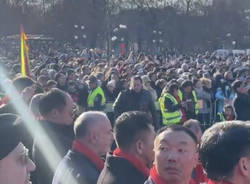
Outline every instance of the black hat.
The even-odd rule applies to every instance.
[[[1,160],[5,157],[12,151],[16,148],[16,147],[21,141],[21,137],[20,124],[16,122],[17,116],[13,114],[9,114],[8,113],[4,114],[1,114],[0,117],[0,160]]]

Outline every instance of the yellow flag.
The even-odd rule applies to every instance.
[[[21,68],[21,75],[24,76],[30,76],[29,60],[29,56],[28,54],[29,48],[27,44],[27,41],[28,39],[25,33],[24,32],[23,26],[21,24],[20,35],[20,52]]]

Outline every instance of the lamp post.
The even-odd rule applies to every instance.
[[[122,24],[119,25],[113,29],[113,37],[112,35],[111,40],[114,44],[116,42],[120,43],[120,51],[121,55],[124,55],[125,53],[125,48],[126,46],[124,42],[125,42],[125,38],[123,36],[125,35],[122,35],[122,31],[127,29],[127,26]]]
[[[87,39],[87,35],[85,33],[85,26],[83,25],[74,24],[74,32],[73,30],[74,34],[73,36],[74,36],[75,43],[79,43],[79,39],[80,41],[80,42],[85,40]]]
[[[160,53],[162,49],[161,46],[163,43],[164,42],[162,36],[163,38],[163,32],[159,30],[153,30],[153,39],[152,41],[154,45],[155,43],[156,47],[156,52],[159,53]]]

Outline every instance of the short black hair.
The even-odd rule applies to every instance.
[[[96,84],[97,84],[98,80],[94,75],[90,75],[89,78],[89,82]]]
[[[124,149],[128,148],[133,144],[135,143],[137,139],[141,132],[150,130],[150,125],[153,125],[152,119],[147,113],[138,111],[132,111],[128,112],[124,112],[116,119],[114,127],[114,136],[118,147],[122,149]]]
[[[241,157],[245,156],[250,155],[250,127],[249,122],[235,121],[226,122],[218,123],[214,125],[207,130],[206,130],[201,139],[201,142],[199,150],[200,159],[204,169],[206,171],[208,178],[219,181],[222,180],[229,179],[232,177],[234,169]]]
[[[197,133],[200,131],[201,131],[200,121],[199,121],[195,119],[190,119],[186,121],[185,121],[183,125],[185,127],[189,129],[192,129],[193,128],[196,134]]]
[[[131,77],[132,81],[139,80],[142,84],[142,80],[140,76],[138,75],[133,76],[132,79]]]
[[[182,82],[181,87],[183,89],[189,86],[192,87],[193,87],[193,83],[189,80],[186,80]]]
[[[48,80],[47,82],[47,86],[57,85],[57,82],[54,80]]]
[[[16,88],[18,92],[23,92],[21,91],[27,87],[31,86],[36,83],[35,82],[35,81],[28,77],[19,76],[13,79],[13,84],[15,88]]]
[[[55,88],[53,88],[42,96],[39,103],[39,109],[40,113],[42,116],[46,115],[54,109],[56,109],[60,111],[66,106],[67,97],[67,93],[59,89]]]
[[[179,88],[178,84],[174,82],[171,82],[168,86],[167,84],[166,90],[168,93],[173,94],[175,90],[178,90]]]
[[[181,131],[185,133],[189,136],[191,137],[191,139],[196,143],[194,144],[198,144],[198,141],[196,136],[192,131],[185,127],[181,125],[177,124],[173,124],[171,125],[162,127],[162,128],[157,131],[156,137],[162,133],[163,132],[167,130],[170,130],[174,132],[179,132]]]

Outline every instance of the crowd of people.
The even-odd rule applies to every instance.
[[[17,48],[13,42],[4,40],[0,48],[1,70],[0,105],[0,140],[1,144],[0,159],[0,183],[10,184],[29,183],[30,179],[34,184],[121,184],[125,183],[136,184],[194,184],[209,183],[245,184],[250,183],[249,141],[250,99],[250,56],[244,55],[238,56],[232,55],[222,58],[207,53],[182,54],[171,52],[156,56],[149,52],[139,53],[131,51],[125,56],[112,55],[108,57],[105,50],[97,49],[88,49],[55,41],[30,43],[30,72],[25,76],[20,76],[20,67]],[[41,126],[44,132],[27,128],[29,124],[17,107],[21,98],[29,109],[28,114],[36,119],[37,126]],[[13,97],[5,90],[14,86],[18,95]],[[57,150],[57,155],[49,149],[50,144]],[[45,134],[49,139],[44,138]]]

